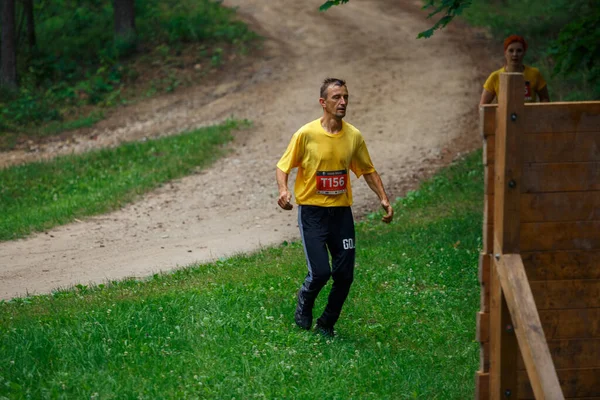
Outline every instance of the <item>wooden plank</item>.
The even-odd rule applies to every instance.
[[[494,165],[495,159],[495,135],[490,135],[484,139],[483,148],[483,165],[486,166],[490,165]]]
[[[530,281],[547,280],[597,279],[600,279],[600,250],[594,250],[592,251],[561,251],[539,252],[527,252],[521,253],[525,266],[527,275]]]
[[[596,191],[600,190],[600,162],[589,162],[585,163],[552,163],[542,164],[528,163],[523,166],[521,192],[526,193],[553,192],[582,191]]]
[[[478,276],[480,285],[489,287],[490,283],[490,272],[492,260],[490,255],[492,254],[480,253],[478,267]]]
[[[587,308],[585,309],[570,309],[548,310],[539,310],[540,320],[547,340],[568,339],[600,338],[600,308]]]
[[[484,167],[484,193],[486,194],[493,195],[495,188],[495,169],[493,164],[489,164]]]
[[[476,340],[479,342],[489,342],[489,313],[480,312],[477,313],[476,324],[477,329]]]
[[[497,263],[494,258],[491,268],[490,281],[491,279],[490,298],[490,323],[489,360],[490,382],[490,400],[497,400],[504,399],[505,390],[508,390],[513,393],[513,397],[517,397],[517,368],[519,356],[519,351],[516,337],[513,330],[506,328],[513,326],[506,302],[503,295],[500,281],[497,271]]]
[[[523,74],[503,73],[500,77],[500,92],[497,115],[496,134],[495,182],[494,193],[495,198],[494,217],[494,254],[507,253],[518,253],[519,249],[520,207],[520,192],[522,163],[521,158],[521,140],[523,133],[523,127],[525,118],[523,97],[520,89],[524,87]]]
[[[574,309],[591,308],[596,308],[600,307],[600,280],[570,280],[568,281],[532,281],[530,284],[538,310]]]
[[[566,398],[596,397],[600,396],[600,368],[592,368],[590,369],[576,369],[558,370],[557,373],[562,390]],[[520,398],[526,400],[535,399],[534,394],[525,371],[521,371],[518,376],[519,392]]]
[[[526,115],[524,127],[524,132],[531,133],[564,132],[574,132],[597,131],[600,124],[600,102],[558,102],[554,103],[528,103],[525,109]]]
[[[489,400],[489,373],[480,371],[477,371],[475,378],[475,400]]]
[[[530,251],[561,250],[593,250],[600,249],[600,220],[594,221],[558,222],[543,222],[525,223],[521,224],[521,230],[520,247],[523,252]]]
[[[564,192],[542,193],[525,193],[521,195],[521,222],[539,222],[562,221],[575,221],[600,220],[600,191],[588,191],[586,192]]]
[[[560,132],[537,134],[525,134],[523,137],[523,162],[545,163],[550,162],[554,163],[567,162],[583,162],[600,161],[600,126],[598,126],[595,132]]]
[[[493,220],[494,216],[493,212],[494,208],[494,196],[485,194],[484,197],[484,203],[483,222],[482,231],[483,229],[482,240],[482,251],[485,253],[493,253],[493,237],[494,233]]]
[[[552,340],[547,342],[550,353],[554,364],[557,370],[564,369],[600,368],[600,339],[566,339],[564,340]],[[518,370],[525,370],[524,360],[519,357],[518,364]]]
[[[506,301],[512,318],[522,360],[526,368],[536,398],[543,399],[548,398],[563,399],[558,379],[551,354],[545,338],[531,288],[528,283],[521,257],[517,254],[504,254],[494,262]]]
[[[490,285],[485,285],[487,286],[481,286],[480,301],[480,308],[482,312],[489,312],[490,310]]]
[[[484,197],[484,224],[488,224],[492,225],[494,220],[494,195],[492,194],[485,194]]]
[[[488,224],[483,226],[483,230],[482,243],[483,247],[482,250],[489,253],[493,252],[494,246],[494,228],[493,224]]]
[[[480,285],[480,308],[481,312],[489,313],[490,305],[490,290],[491,282],[490,278],[491,260],[491,255],[489,254],[481,253],[479,259],[479,264],[478,273]]]
[[[496,126],[496,111],[498,107],[497,103],[492,105],[484,105],[480,106],[480,128],[481,138],[485,139],[490,136],[495,134]]]
[[[489,341],[487,342],[480,342],[480,370],[486,373],[488,373],[490,369],[490,343]]]

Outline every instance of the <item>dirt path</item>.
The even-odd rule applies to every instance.
[[[430,26],[417,1],[371,0],[354,1],[323,14],[316,11],[322,0],[264,2],[260,0],[226,0],[225,5],[239,7],[239,13],[267,38],[262,56],[208,86],[190,89],[121,110],[86,135],[40,147],[36,153],[0,153],[0,166],[113,144],[123,141],[172,133],[220,121],[231,116],[253,120],[254,127],[237,135],[230,155],[206,171],[171,183],[119,211],[57,228],[19,241],[0,243],[0,298],[41,293],[78,283],[100,282],[131,276],[140,276],[255,249],[298,237],[295,212],[284,212],[277,207],[274,168],[292,133],[301,125],[319,116],[318,89],[323,78],[333,76],[347,79],[351,97],[347,120],[362,130],[374,162],[392,199],[417,186],[417,182],[460,154],[478,147],[476,106],[482,80],[491,68],[483,64],[486,42],[470,30],[457,24],[425,41],[415,39],[416,33]],[[376,199],[362,179],[355,182],[355,214],[359,217],[376,207]]]

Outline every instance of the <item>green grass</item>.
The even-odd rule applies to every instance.
[[[194,266],[140,280],[128,280],[90,287],[81,286],[43,296],[19,298],[0,304],[0,398],[162,398],[251,399],[466,399],[474,396],[474,374],[478,366],[478,345],[475,341],[475,314],[480,304],[476,262],[481,245],[482,175],[479,151],[447,169],[404,198],[396,200],[396,218],[390,226],[380,223],[378,213],[357,224],[357,265],[355,282],[336,328],[338,335],[332,340],[294,327],[293,318],[296,292],[306,272],[302,246],[297,241],[204,265]],[[329,285],[316,303],[315,315],[323,309]]]
[[[160,139],[128,143],[121,146],[83,154],[60,157],[53,160],[16,166],[0,170],[0,240],[9,240],[23,237],[33,232],[45,230],[57,225],[68,223],[75,219],[116,209],[165,182],[192,173],[197,168],[206,166],[225,152],[221,146],[232,139],[231,131],[247,125],[249,123],[231,120],[219,125]]]

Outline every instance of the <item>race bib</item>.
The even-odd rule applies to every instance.
[[[344,193],[347,191],[347,180],[348,178],[346,170],[339,170],[337,171],[317,171],[316,178],[317,193],[327,195],[336,195]]]
[[[529,81],[526,81],[525,84],[525,99],[526,101],[530,101],[533,100],[531,88],[531,85]]]

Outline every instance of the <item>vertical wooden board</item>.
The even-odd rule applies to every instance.
[[[521,228],[520,247],[522,252],[533,251],[572,250],[581,250],[586,251],[600,249],[600,220],[594,221],[558,222],[539,223],[539,222],[521,224]]]
[[[521,195],[521,222],[540,222],[573,221],[600,220],[600,191],[589,191],[585,192],[564,192],[542,193],[525,193]]]
[[[482,251],[490,253],[494,250],[494,225],[492,224],[488,224],[483,226],[482,245],[483,246]]]
[[[600,250],[595,250],[591,251],[560,251],[538,252],[525,252],[521,254],[526,270],[527,276],[530,281],[549,280],[597,279],[600,279]]]
[[[568,281],[534,281],[530,282],[531,288],[538,310],[576,309],[589,308],[596,308],[600,307],[600,280],[572,280]]]
[[[523,158],[523,162],[544,163],[583,162],[600,161],[600,127],[594,132],[560,132],[536,134],[525,134],[523,137],[523,146],[524,150]]]
[[[500,75],[500,90],[496,124],[495,163],[495,181],[494,194],[495,198],[494,217],[494,253],[519,253],[520,208],[520,197],[519,188],[521,184],[522,166],[522,150],[521,143],[524,121],[524,104],[522,92],[524,81],[522,74],[504,73]]]
[[[531,133],[562,132],[576,132],[597,131],[600,124],[600,102],[567,102],[561,103],[558,102],[554,103],[528,103],[525,108],[526,115],[524,127],[524,132]]]
[[[495,169],[494,164],[489,164],[484,167],[484,193],[487,194],[492,195],[494,194],[495,186]]]
[[[480,106],[480,122],[481,136],[484,140],[488,137],[495,134],[496,126],[496,111],[498,107],[496,103],[492,105],[484,105]]]
[[[477,327],[477,331],[476,340],[479,342],[489,342],[489,313],[479,312],[477,315],[477,319],[476,323]]]
[[[513,325],[507,305],[503,295],[500,282],[497,271],[497,260],[493,258],[490,277],[491,282],[490,297],[490,351],[489,355],[490,359],[490,387],[491,399],[496,400],[503,399],[505,390],[510,390],[516,398],[518,394],[517,381],[517,371],[520,354],[516,337],[514,331],[506,328]]]
[[[600,190],[600,162],[587,162],[585,163],[547,163],[541,164],[531,163],[527,163],[523,166],[521,192],[526,193],[553,192],[580,191],[596,191]]]
[[[489,253],[493,252],[493,236],[494,232],[493,221],[494,216],[493,212],[494,208],[494,196],[486,194],[484,197],[484,205],[482,233],[482,251],[485,253]]]
[[[495,135],[491,135],[486,137],[484,141],[483,148],[483,166],[493,165],[495,160]]]
[[[480,301],[480,310],[483,312],[489,312],[490,310],[490,286],[488,285],[486,286],[481,286]]]
[[[484,224],[487,225],[492,225],[494,220],[494,195],[492,194],[484,194]]]
[[[480,253],[479,260],[478,269],[478,273],[479,281],[480,285],[489,287],[490,283],[490,274],[491,268],[492,258],[491,254],[484,253]]]
[[[490,396],[489,389],[489,373],[480,371],[477,371],[475,378],[475,400],[489,400]]]
[[[587,308],[583,309],[574,309],[542,310],[539,311],[540,320],[547,340],[570,339],[575,339],[600,338],[600,308]]]
[[[480,309],[482,312],[489,313],[490,305],[490,291],[491,283],[490,279],[491,259],[491,254],[481,253],[479,259],[479,266],[478,273],[480,285]]]
[[[557,372],[562,391],[566,398],[600,397],[600,369],[594,368],[590,369],[578,369],[558,370]],[[535,397],[525,371],[520,371],[518,378],[519,390],[520,398],[526,400],[534,400]]]
[[[490,371],[490,343],[489,341],[487,342],[480,342],[480,370],[487,373]]]

